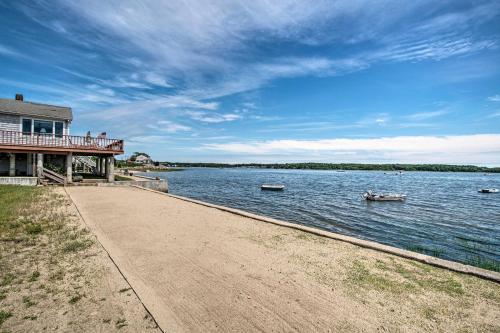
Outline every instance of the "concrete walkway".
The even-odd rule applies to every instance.
[[[472,325],[478,327],[485,325],[495,328],[499,305],[476,296],[478,287],[499,296],[498,286],[491,282],[435,268],[429,269],[423,264],[414,265],[409,260],[251,219],[136,188],[114,187],[72,187],[67,190],[83,217],[164,331],[169,332],[286,332],[373,331],[380,329],[392,331],[398,330],[425,331],[444,328],[456,330]],[[457,302],[456,295],[433,289],[418,289],[418,297],[408,296],[406,289],[395,293],[392,289],[400,285],[379,286],[380,281],[364,280],[363,276],[378,274],[378,264],[386,266],[382,274],[392,283],[404,283],[400,279],[410,279],[409,274],[427,274],[430,278],[457,282],[463,290],[459,296],[467,300],[476,298],[472,306],[467,302]],[[437,312],[430,319],[422,314],[421,308],[435,306],[454,310],[441,318]],[[390,269],[397,264],[398,270],[405,270],[401,276]],[[417,291],[409,289],[411,295]]]

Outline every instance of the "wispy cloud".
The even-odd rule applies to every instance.
[[[409,115],[405,117],[406,119],[414,121],[418,121],[427,120],[433,118],[439,117],[450,113],[450,110],[444,109],[442,110],[433,111],[425,112],[420,112]]]
[[[148,125],[149,128],[157,131],[169,133],[174,133],[184,131],[189,131],[192,129],[188,126],[187,126],[177,123],[170,121],[164,120],[160,120],[154,125]]]
[[[237,120],[242,118],[242,116],[238,114],[231,113],[225,114],[221,114],[210,112],[212,113],[200,111],[185,111],[185,114],[188,115],[191,119],[203,122],[210,123],[216,123],[229,122]]]
[[[383,126],[387,125],[390,121],[391,117],[388,113],[384,112],[380,113],[372,114],[364,117],[364,118],[356,122],[357,125],[361,127],[371,126],[375,125],[379,126]]]
[[[92,112],[88,112],[82,116],[86,118],[95,119],[97,118],[106,120],[110,120],[126,116],[142,116],[156,110],[161,110],[163,109],[170,110],[186,108],[192,108],[204,110],[214,110],[218,108],[218,103],[214,102],[201,102],[190,97],[178,95],[176,96],[165,96],[157,95],[152,98],[148,98],[144,97],[137,101],[119,105],[109,108]]]
[[[278,132],[315,132],[332,130],[359,128],[366,126],[358,122],[351,124],[345,124],[340,122],[328,121],[304,121],[306,120],[298,121],[296,119],[296,122],[288,123],[283,124],[283,123],[273,126],[269,126],[263,129],[259,130],[259,132],[267,133]],[[277,119],[280,120],[280,118]]]
[[[21,53],[13,49],[6,46],[0,44],[0,55],[2,55],[14,57],[22,57],[25,56]]]
[[[435,40],[427,40],[412,42],[407,44],[405,43],[398,45],[388,47],[381,51],[375,53],[371,56],[375,59],[398,61],[420,61],[429,59],[440,60],[454,56],[475,52],[485,49],[495,48],[498,44],[493,40],[474,40],[471,38],[458,38],[455,36],[451,36]]]
[[[500,102],[500,95],[498,94],[491,96],[487,98],[487,100],[495,102]]]
[[[133,136],[128,139],[127,144],[134,146],[146,144],[159,144],[168,143],[169,138],[163,135],[143,135],[139,136]]]

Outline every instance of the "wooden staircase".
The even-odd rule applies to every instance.
[[[43,185],[55,184],[62,185],[66,185],[66,177],[46,168],[43,168],[42,173],[38,178],[39,178],[39,183]]]
[[[91,158],[88,156],[75,156],[73,157],[74,167],[75,171],[81,170],[83,172],[88,172],[92,173],[95,172],[96,168],[96,161]]]

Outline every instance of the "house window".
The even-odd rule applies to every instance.
[[[35,120],[34,123],[34,133],[47,134],[53,134],[53,122],[51,121]]]
[[[22,122],[22,130],[23,134],[31,134],[32,120],[30,119],[23,119]]]
[[[62,137],[63,135],[63,123],[61,122],[55,122],[54,125],[55,131],[55,135],[58,137]]]

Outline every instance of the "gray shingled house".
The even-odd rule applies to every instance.
[[[73,161],[79,158],[88,158],[88,156],[96,156],[92,160],[95,165],[95,170],[98,174],[105,175],[108,181],[114,181],[114,155],[123,154],[124,140],[110,139],[102,135],[95,137],[70,135],[70,126],[73,119],[71,108],[28,102],[24,101],[23,95],[17,94],[15,99],[0,99],[0,184],[17,183],[32,184],[49,182],[64,183],[72,183]]]

